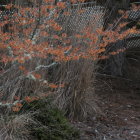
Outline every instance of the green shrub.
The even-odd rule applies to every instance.
[[[140,29],[140,22],[136,24],[136,28],[139,29]]]
[[[51,100],[49,99],[43,99],[29,103],[26,102],[23,106],[23,107],[19,113],[21,113],[26,111],[33,112],[37,112],[34,117],[34,119],[42,125],[38,126],[32,125],[31,128],[32,135],[38,139],[39,140],[75,140],[79,138],[79,132],[72,127],[69,123],[67,119],[65,117],[63,113],[57,108],[51,104]]]

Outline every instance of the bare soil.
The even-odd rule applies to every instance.
[[[123,79],[121,82],[119,78],[119,83],[116,87],[120,84],[127,84],[121,90],[120,86],[118,89],[114,87],[113,89],[107,90],[103,90],[101,93],[101,89],[98,94],[100,98],[100,102],[99,105],[101,108],[104,114],[102,117],[93,118],[93,121],[81,122],[75,122],[75,126],[79,128],[81,132],[81,140],[140,140],[140,84],[136,86],[136,84],[128,83],[123,82]],[[113,83],[113,81],[110,82]]]
[[[125,77],[111,77],[106,75],[102,76],[97,79],[97,85],[101,85],[95,89],[97,89],[97,91],[96,92],[100,99],[99,101],[99,105],[104,115],[100,117],[96,117],[91,121],[92,120],[85,122],[75,122],[75,126],[79,128],[81,132],[81,140],[140,140],[140,48],[136,49],[132,48],[126,52],[126,63],[125,67],[124,72]]]

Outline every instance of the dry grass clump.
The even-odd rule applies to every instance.
[[[55,92],[57,92],[56,95],[55,102],[59,107],[61,109],[65,111],[67,115],[71,118],[82,119],[86,119],[86,118],[95,116],[95,115],[100,113],[100,109],[98,108],[97,103],[98,99],[95,93],[94,85],[96,66],[96,62],[94,62],[90,60],[80,59],[81,60],[73,61],[69,62],[64,65],[64,63],[62,66],[59,71],[59,73],[55,73],[56,78],[53,79],[57,79],[57,75],[61,76],[60,77],[59,81],[60,81],[66,84],[64,88],[60,88]]]
[[[10,115],[12,116],[5,115],[1,115],[0,122],[0,139],[3,140],[27,140],[32,139],[32,136],[30,134],[29,124],[36,124],[38,123],[33,120],[33,115],[36,113],[23,113],[25,114]]]
[[[1,100],[11,102],[13,101],[15,96],[19,96],[21,100],[27,96],[35,96],[43,93],[47,93],[50,92],[55,94],[54,99],[54,103],[62,110],[71,118],[82,119],[91,118],[97,114],[101,113],[101,112],[98,106],[97,107],[98,98],[95,92],[94,86],[96,77],[95,78],[95,74],[97,67],[96,61],[94,61],[86,59],[80,59],[78,60],[73,60],[68,62],[62,63],[60,63],[57,65],[41,71],[40,69],[39,73],[41,74],[41,79],[32,79],[32,78],[25,75],[23,73],[18,67],[18,65],[12,68],[13,67],[11,67],[1,77],[1,85],[0,90],[2,94],[2,96]],[[36,65],[40,60],[35,59],[28,62],[24,64],[24,67],[29,69],[31,71],[35,69]],[[59,87],[54,89],[49,88],[47,84],[43,84],[44,79],[45,80],[49,83],[53,83],[57,85],[64,83],[64,87],[63,88]],[[43,61],[39,63],[44,66],[49,64],[50,63],[42,60]]]
[[[64,113],[57,108],[57,107],[53,105],[52,100],[51,98],[44,98],[46,99],[41,99],[34,101],[30,102],[24,101],[22,106],[18,112],[13,110],[9,111],[9,113],[1,113],[0,124],[0,139],[3,140],[32,140],[30,139],[37,140],[54,140],[63,139],[70,140],[72,139],[77,140],[79,137],[79,131],[72,127],[64,115]]]
[[[17,96],[21,99],[27,96],[34,95],[36,95],[43,91],[42,84],[42,82],[41,82],[37,79],[32,78],[31,75],[26,74],[25,71],[20,70],[19,67],[20,66],[17,62],[17,64],[10,65],[6,67],[3,67],[4,71],[4,73],[0,74],[0,92],[1,96],[0,100],[3,101],[11,102],[13,101],[15,96]],[[37,64],[40,59],[37,60],[37,58],[30,61],[28,61],[22,66],[29,69],[29,72],[35,69],[35,68]],[[46,73],[45,71],[41,71],[41,73],[43,79],[46,75]]]

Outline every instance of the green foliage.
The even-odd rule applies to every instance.
[[[79,138],[79,132],[76,130],[71,126],[70,125],[68,121],[64,116],[64,115],[61,111],[51,104],[51,100],[49,99],[44,99],[36,101],[29,103],[25,103],[23,107],[20,112],[20,113],[23,111],[37,111],[38,113],[36,114],[34,119],[41,124],[39,127],[33,126],[31,126],[32,135],[36,137],[39,140],[75,140]]]
[[[122,0],[115,0],[118,2],[122,2]]]
[[[136,28],[139,29],[140,29],[140,22],[136,24]]]

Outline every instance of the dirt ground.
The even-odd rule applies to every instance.
[[[93,121],[85,122],[86,123],[80,122],[75,122],[75,126],[79,128],[81,132],[81,139],[79,140],[140,140],[140,51],[139,47],[136,51],[136,49],[131,49],[126,52],[126,64],[124,73],[125,77],[109,77],[107,76],[100,78],[97,79],[97,85],[101,85],[98,87],[96,87],[97,91],[96,92],[100,99],[99,101],[99,105],[105,116],[97,118],[93,118]]]
[[[81,136],[80,140],[140,140],[140,84],[134,84],[131,82],[126,82],[122,79],[118,79],[117,82],[115,79],[115,85],[113,88],[113,83],[114,81],[112,80],[107,83],[108,87],[110,84],[110,89],[108,88],[106,90],[101,90],[97,91],[100,98],[99,106],[100,106],[104,114],[104,116],[102,117],[96,118],[95,117],[93,121],[85,122],[86,123],[80,122],[75,122],[75,126],[79,128],[81,132]]]

